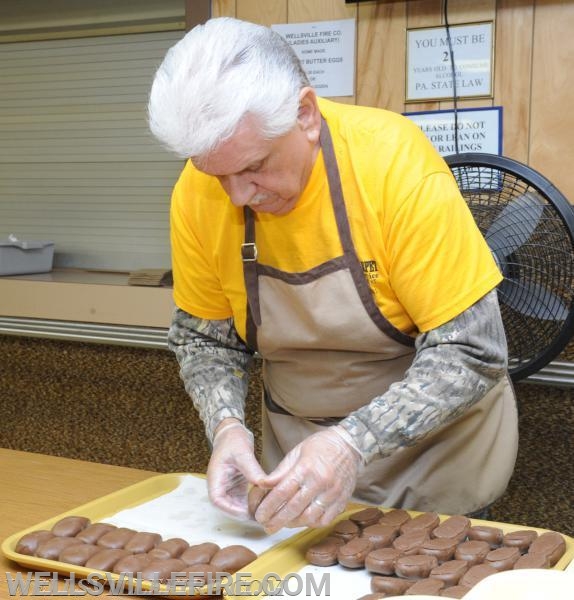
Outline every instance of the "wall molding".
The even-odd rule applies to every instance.
[[[159,328],[78,322],[10,317],[0,317],[0,334],[68,341],[109,344],[160,349],[167,349],[167,328]]]

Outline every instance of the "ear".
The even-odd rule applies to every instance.
[[[318,143],[321,125],[321,116],[315,92],[312,87],[305,87],[301,89],[299,96],[299,107],[297,121],[298,125],[306,134],[311,143]]]

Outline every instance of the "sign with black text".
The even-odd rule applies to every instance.
[[[327,97],[331,96],[350,96],[354,95],[355,43],[355,19],[345,19],[344,20],[281,24],[272,25],[272,29],[278,32],[291,46],[300,60],[309,78],[311,84],[319,96]]]
[[[444,156],[456,153],[455,134],[456,130],[459,152],[476,152],[494,154],[502,154],[502,107],[487,107],[474,109],[457,109],[456,124],[454,110],[426,111],[422,112],[404,113],[404,115],[416,123],[426,135],[440,154]]]
[[[406,102],[416,102],[454,97],[456,83],[456,96],[461,98],[470,97],[492,97],[493,63],[493,45],[492,22],[475,24],[450,26],[450,46],[446,28],[442,27],[412,29],[407,32]],[[450,50],[451,46],[454,60],[454,77]]]

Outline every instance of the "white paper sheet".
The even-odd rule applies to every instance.
[[[283,529],[273,535],[267,535],[257,523],[237,521],[215,508],[208,499],[206,480],[192,475],[182,476],[178,487],[168,493],[129,509],[123,510],[101,521],[123,527],[128,527],[138,531],[158,533],[165,539],[176,537],[182,538],[192,545],[205,542],[214,542],[222,547],[235,544],[245,545],[258,555],[283,540],[300,532],[304,528],[290,529]]]

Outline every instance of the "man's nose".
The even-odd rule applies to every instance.
[[[232,175],[227,177],[226,186],[226,190],[233,204],[238,207],[241,207],[247,205],[256,192],[256,185],[244,175]]]

